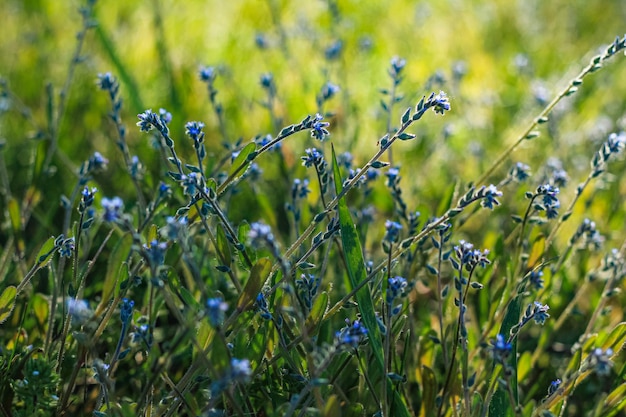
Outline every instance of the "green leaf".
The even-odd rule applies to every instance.
[[[232,263],[232,255],[229,243],[222,225],[218,223],[217,228],[217,234],[216,238],[217,242],[217,251],[221,264],[230,267]]]
[[[250,226],[248,222],[244,220],[239,225],[237,233],[239,242],[245,245],[248,238],[248,234],[250,230]],[[252,261],[253,263],[256,259],[256,251],[250,247],[245,247],[246,252]],[[243,266],[247,265],[246,259],[241,251],[238,251],[238,254],[240,262]]]
[[[107,270],[103,285],[101,303],[97,310],[100,310],[109,303],[111,297],[114,292],[115,287],[123,270],[123,267],[130,253],[133,242],[132,235],[130,234],[125,234],[116,244],[108,260]]]
[[[326,292],[322,292],[316,299],[306,320],[307,334],[310,336],[316,334],[322,319],[328,307],[329,301],[328,295]]]
[[[344,196],[339,201],[337,206],[340,226],[340,230],[344,255],[347,266],[349,279],[351,287],[350,292],[367,278],[360,240],[355,226],[352,219]],[[367,329],[369,343],[375,359],[372,363],[370,374],[373,380],[377,376],[383,377],[383,349],[380,332],[376,318],[374,306],[368,286],[364,285],[355,295],[362,321]],[[393,390],[385,377],[386,386],[393,397],[393,416],[410,416],[405,404],[397,391]],[[340,194],[342,190],[342,179],[333,145],[332,149],[334,181],[336,193]]]
[[[489,416],[500,416],[504,417],[513,415],[513,411],[507,390],[499,384],[495,392],[489,405]],[[499,333],[507,337],[510,333],[511,328],[519,322],[523,300],[519,294],[512,301],[508,307]],[[515,401],[518,401],[517,378],[517,337],[512,343],[512,350],[509,356],[508,364],[514,372],[511,378],[511,383]]]
[[[43,327],[46,322],[46,319],[48,315],[49,307],[48,301],[44,295],[37,293],[32,298],[31,303],[32,309],[35,315],[35,317],[39,325]]]
[[[240,176],[244,174],[245,170],[239,168],[249,164],[248,155],[253,152],[256,148],[256,144],[253,142],[247,145],[241,150],[239,154],[235,159],[232,164],[229,173],[229,177],[236,173],[237,171],[237,175]]]
[[[51,255],[54,248],[55,237],[50,237],[42,246],[36,257],[35,262],[41,267],[45,266],[51,259]]]
[[[15,301],[17,293],[17,290],[15,286],[6,287],[0,296],[0,324],[4,323],[10,316],[15,306]]]
[[[251,307],[262,288],[269,275],[273,263],[266,257],[265,257],[258,260],[256,264],[252,268],[249,278],[241,294],[237,303],[237,310],[241,312]]]
[[[187,306],[197,311],[200,310],[200,305],[191,292],[186,288],[182,286],[181,285],[178,289],[180,293],[180,295],[186,306]]]
[[[436,399],[438,391],[438,387],[436,375],[432,369],[426,366],[422,366],[422,370],[423,392],[422,411],[420,415],[427,417],[435,416],[436,412]]]

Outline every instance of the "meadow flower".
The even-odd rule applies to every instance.
[[[501,197],[503,195],[502,192],[497,189],[495,185],[491,184],[483,190],[482,188],[479,192],[479,194],[482,194],[481,206],[485,208],[493,210],[495,205],[496,206],[501,204],[497,199],[497,197]]]
[[[194,141],[194,145],[202,143],[204,138],[204,134],[203,129],[205,125],[202,122],[192,121],[185,124],[185,131],[186,135],[190,137]]]
[[[101,203],[102,207],[105,211],[103,215],[103,219],[107,222],[113,222],[120,218],[123,205],[123,201],[117,196],[110,199],[106,197],[102,198]]]
[[[88,321],[95,313],[90,309],[86,300],[76,299],[71,297],[66,300],[66,304],[67,310],[71,317],[73,321],[79,325],[81,325]]]
[[[545,323],[546,319],[550,317],[550,315],[546,312],[550,309],[548,305],[543,305],[540,303],[535,301],[534,304],[532,315],[534,319],[536,324],[538,324],[542,325]]]
[[[325,58],[328,60],[334,60],[338,58],[339,58],[343,49],[343,42],[340,40],[336,40],[327,47],[324,52]]]
[[[304,150],[306,155],[301,157],[302,165],[308,168],[313,166],[317,166],[321,164],[324,160],[323,156],[319,150],[315,148],[309,148]]]
[[[165,252],[167,248],[167,243],[163,242],[159,242],[156,240],[152,240],[149,245],[144,243],[143,248],[143,252],[145,257],[148,261],[150,265],[154,266],[158,266],[163,264],[165,257]]]
[[[326,137],[330,135],[330,133],[327,129],[330,123],[322,121],[323,117],[321,114],[317,113],[312,124],[311,136],[321,141],[323,141]]]
[[[562,382],[560,379],[556,379],[551,382],[549,387],[548,388],[548,396],[554,395],[553,394],[557,391],[560,386]]]
[[[64,239],[61,243],[59,249],[59,253],[61,257],[63,257],[70,258],[75,249],[75,242],[74,237],[69,237],[71,238]]]
[[[340,90],[339,86],[336,85],[330,82],[326,82],[328,83],[325,83],[321,90],[319,97],[319,102],[324,102],[329,100],[337,94]]]
[[[228,309],[228,305],[225,301],[220,298],[209,298],[206,303],[206,311],[210,324],[215,327],[220,326],[223,322],[225,317],[225,313]]]
[[[406,60],[397,56],[393,56],[390,62],[391,65],[389,70],[389,74],[395,81],[399,78],[402,71],[406,65]]]
[[[601,348],[596,348],[591,351],[588,357],[588,363],[587,367],[592,368],[598,375],[605,376],[610,374],[611,369],[615,364],[611,361],[611,357],[613,354],[613,350],[609,348],[603,351]]]
[[[200,68],[199,72],[200,80],[204,82],[213,82],[215,79],[217,74],[215,68],[211,66],[204,66]]]
[[[260,317],[266,320],[270,320],[272,319],[272,315],[269,309],[266,297],[263,293],[259,293],[257,296],[255,303],[256,308],[260,311]]]
[[[510,169],[509,173],[509,177],[515,181],[519,183],[524,181],[530,177],[530,167],[524,163],[518,162]]]
[[[385,225],[385,234],[383,240],[390,243],[396,243],[399,239],[400,231],[402,230],[403,226],[399,223],[390,220],[386,220]]]
[[[347,318],[346,321],[347,326],[343,328],[335,333],[335,340],[338,347],[345,347],[358,348],[359,344],[367,337],[368,331],[359,319],[358,319],[351,323]]]
[[[128,324],[130,320],[132,317],[132,313],[134,305],[134,301],[126,298],[123,298],[121,302],[120,311],[120,317],[121,321],[125,324]]]
[[[491,341],[491,346],[489,350],[493,358],[497,363],[504,364],[512,351],[512,347],[511,343],[507,342],[502,334],[497,334],[496,339]]]
[[[240,359],[232,358],[230,364],[231,368],[230,373],[230,378],[235,382],[247,382],[252,374],[252,370],[250,366],[250,361],[247,359]]]
[[[544,288],[543,271],[541,270],[533,270],[528,273],[528,278],[529,282],[534,289],[537,290]]]
[[[89,188],[85,186],[81,194],[81,199],[78,210],[81,213],[85,213],[88,207],[92,205],[94,200],[94,196],[97,191],[96,187]]]
[[[445,92],[441,91],[437,95],[431,94],[427,103],[428,107],[432,107],[435,113],[443,115],[445,112],[450,110],[451,108],[448,97]]]

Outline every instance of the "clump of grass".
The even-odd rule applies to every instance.
[[[420,96],[408,108],[399,90],[407,61],[395,56],[389,63],[390,88],[383,90],[384,127],[373,154],[359,162],[363,152],[340,148],[334,126],[351,123],[351,114],[330,112],[344,88],[327,80],[313,97],[316,111],[284,124],[284,94],[271,72],[260,75],[260,87],[271,130],[244,141],[227,122],[219,91],[220,68],[205,66],[198,71],[196,84],[205,91],[213,114],[204,120],[178,122],[182,129],[173,128],[177,112],[145,110],[132,120],[125,115],[122,83],[109,71],[94,75],[93,95],[106,95],[113,150],[105,155],[96,151],[74,168],[69,196],[59,194],[51,179],[55,164],[65,163],[58,133],[87,32],[94,26],[92,1],[82,12],[83,25],[58,101],[49,96],[49,119],[36,146],[32,179],[19,199],[13,193],[4,159],[0,167],[7,218],[1,263],[0,326],[3,343],[0,361],[0,415],[94,415],[98,416],[169,415],[220,416],[233,415],[522,416],[579,415],[593,409],[593,415],[620,415],[625,405],[621,348],[626,339],[623,317],[624,231],[603,231],[589,218],[613,209],[624,219],[618,191],[601,197],[602,187],[589,191],[595,181],[607,188],[619,183],[611,173],[622,170],[626,133],[609,133],[599,145],[579,186],[572,186],[562,164],[549,163],[543,175],[532,174],[528,164],[512,161],[519,146],[542,146],[540,135],[560,103],[577,94],[586,78],[626,49],[626,36],[611,43],[555,96],[498,158],[486,162],[478,180],[465,177],[430,194],[406,184],[420,169],[392,151],[401,143],[418,146],[429,123],[455,112],[455,102],[443,91],[412,91]],[[2,118],[31,114],[4,81],[2,87],[7,106]],[[283,59],[294,59],[279,10],[270,2]],[[340,59],[344,44],[337,39],[324,52],[328,64]],[[45,223],[52,237],[32,242],[32,221]],[[129,138],[144,135],[153,144],[150,153],[137,151]],[[44,214],[51,201],[61,203],[57,221],[43,222]],[[110,183],[111,166],[122,167],[126,184]],[[224,148],[218,153],[206,138],[218,136]],[[436,76],[428,83],[446,85],[444,77]],[[462,83],[464,70],[458,69],[455,83]],[[257,37],[258,46],[268,48],[267,39]],[[341,19],[335,3],[332,16]],[[456,176],[465,172],[450,165]]]

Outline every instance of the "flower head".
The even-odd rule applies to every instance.
[[[101,205],[105,211],[103,217],[106,222],[113,222],[120,218],[123,206],[123,201],[117,196],[110,199],[105,197],[101,201]]]
[[[323,122],[323,117],[321,114],[317,113],[312,123],[311,136],[321,141],[323,141],[326,137],[330,135],[330,132],[326,129],[330,124],[327,122]]]
[[[209,298],[206,303],[206,310],[209,321],[212,326],[216,327],[221,325],[225,317],[225,313],[228,309],[228,305],[225,301],[220,298]]]
[[[368,332],[364,325],[362,325],[360,320],[358,319],[351,323],[347,318],[346,321],[347,326],[336,332],[335,336],[335,340],[338,347],[345,347],[358,348],[359,344],[367,337]]]

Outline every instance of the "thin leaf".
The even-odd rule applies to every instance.
[[[15,301],[17,293],[17,290],[15,286],[6,287],[0,296],[0,324],[4,323],[10,316],[15,306]]]
[[[269,275],[273,263],[266,257],[258,260],[256,264],[252,268],[249,278],[241,294],[237,303],[237,310],[241,312],[246,310],[251,307],[262,288]]]
[[[352,290],[367,278],[360,240],[355,226],[352,220],[345,198],[340,199],[337,205],[344,256],[346,261],[349,279]],[[372,363],[371,376],[383,376],[383,349],[380,332],[376,318],[374,306],[368,286],[364,285],[355,295],[362,321],[367,329],[369,343],[375,359]],[[393,415],[410,417],[409,413],[404,402],[397,391],[393,390],[385,377],[386,387],[393,397]],[[332,147],[333,169],[335,188],[337,195],[342,191],[342,178],[336,158],[334,147]]]

